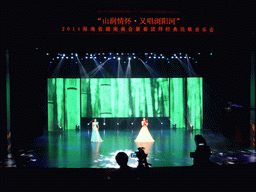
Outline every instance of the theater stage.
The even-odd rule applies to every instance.
[[[235,143],[230,141],[222,135],[218,133],[214,133],[209,130],[200,130],[172,129],[166,127],[165,129],[160,127],[159,129],[149,130],[155,142],[151,143],[135,143],[134,141],[140,131],[133,129],[108,130],[100,129],[100,135],[104,141],[101,143],[90,143],[91,133],[91,129],[72,130],[60,132],[47,132],[42,136],[35,139],[32,145],[34,152],[33,152],[36,159],[33,166],[42,167],[69,168],[119,168],[115,160],[115,155],[120,151],[126,152],[129,156],[128,166],[135,167],[137,166],[137,158],[131,158],[131,153],[134,153],[138,147],[144,146],[146,151],[148,154],[148,163],[152,164],[152,167],[186,166],[193,166],[193,160],[190,156],[190,152],[194,152],[196,148],[194,137],[195,135],[200,134],[204,137],[212,152],[210,160],[218,164],[225,164],[244,163],[255,162],[255,151],[247,149],[238,149]]]

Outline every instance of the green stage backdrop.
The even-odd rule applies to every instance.
[[[202,78],[115,78],[48,78],[48,131],[58,130],[59,125],[65,129],[75,129],[76,125],[80,125],[81,118],[126,118],[133,117],[137,118],[146,117],[165,117],[170,118],[171,124],[175,123],[178,129],[186,126],[186,120],[193,125],[195,129],[201,129],[203,113],[202,106]],[[186,119],[186,111],[188,115]]]

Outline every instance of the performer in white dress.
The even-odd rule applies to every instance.
[[[142,127],[136,139],[135,138],[135,142],[154,142],[154,140],[151,135],[149,131],[147,125],[148,127],[148,119],[147,121],[144,117],[142,123],[141,121]]]

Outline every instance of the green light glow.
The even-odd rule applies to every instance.
[[[90,79],[70,78],[52,78],[48,80],[48,131],[56,131],[58,128],[57,123],[65,129],[75,129],[76,125],[80,125],[81,117],[90,118],[118,118],[141,117],[170,117],[171,125],[175,123],[177,128],[181,128],[185,127],[185,109],[186,105],[184,88],[185,86],[185,78],[94,78]],[[188,121],[193,125],[195,129],[201,129],[203,116],[202,99],[202,78],[187,78],[187,93]]]
[[[196,129],[200,129],[202,128],[203,116],[203,104],[202,85],[202,78],[187,78],[187,93],[188,101],[187,99],[188,111],[188,120],[191,125],[193,125],[193,128]]]
[[[184,128],[185,126],[185,102],[184,83],[185,83],[184,78],[170,78],[170,117],[171,123],[170,121],[171,128],[173,124],[176,124],[176,127],[179,128]]]

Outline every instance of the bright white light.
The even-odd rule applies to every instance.
[[[120,60],[120,57],[118,57],[118,60]]]
[[[135,55],[135,53],[131,53],[134,55]]]
[[[104,59],[106,59],[106,56],[104,56]]]
[[[149,56],[149,59],[151,59],[151,56]]]
[[[68,57],[65,58],[68,59]]]
[[[73,59],[73,57],[70,58]]]
[[[65,54],[62,55],[65,57]]]
[[[49,53],[46,53],[46,55],[49,55]]]
[[[88,59],[87,55],[85,58]]]
[[[64,56],[62,56],[62,59],[64,59]]]
[[[130,60],[131,60],[131,57],[127,58]]]
[[[102,124],[105,125],[105,123]]]
[[[112,58],[115,59],[115,57]]]
[[[172,56],[171,58],[173,59],[175,57]]]
[[[133,58],[136,59],[136,57]]]
[[[76,56],[78,56],[77,52],[75,55]]]
[[[162,59],[164,59],[164,56],[162,56]]]
[[[156,59],[155,55],[153,58]]]
[[[182,57],[179,58],[182,59]]]
[[[116,54],[119,55],[119,53]]]
[[[119,123],[116,124],[119,125]]]
[[[132,125],[134,124],[132,123],[131,123]]]
[[[160,123],[163,124],[163,122]]]

